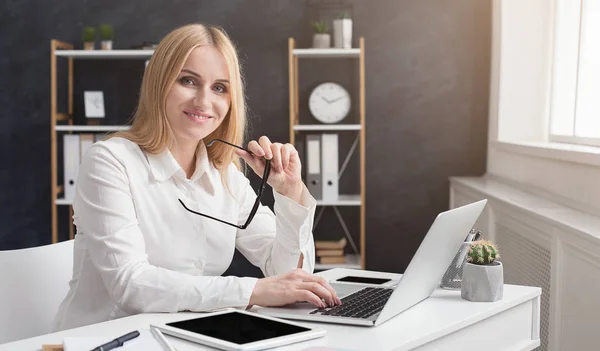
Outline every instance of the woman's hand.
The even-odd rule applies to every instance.
[[[264,158],[271,160],[271,171],[267,182],[274,190],[287,197],[299,203],[300,203],[303,186],[301,178],[301,163],[296,148],[291,144],[272,143],[267,136],[261,136],[258,141],[253,140],[248,143],[248,150],[253,154],[249,154],[242,150],[237,149],[236,154],[244,159],[247,164],[252,168],[255,173],[262,177],[264,171],[265,163]]]
[[[341,305],[341,301],[337,296],[336,292],[324,278],[310,274],[300,269],[296,269],[288,273],[281,275],[272,277],[264,278],[258,280],[251,295],[249,305],[257,305],[265,307],[272,306],[281,306],[298,302],[309,302],[320,308],[324,308],[330,306]]]

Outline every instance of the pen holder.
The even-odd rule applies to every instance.
[[[467,242],[463,242],[460,248],[454,257],[450,265],[444,274],[440,282],[440,287],[444,289],[453,290],[460,290],[461,288],[463,272],[463,268],[466,261],[467,254],[472,241]]]

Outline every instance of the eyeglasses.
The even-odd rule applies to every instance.
[[[246,229],[251,222],[255,215],[257,211],[260,204],[260,201],[267,183],[267,180],[270,174],[271,167],[270,160],[265,158],[265,166],[260,187],[259,186],[257,197],[247,220],[242,225],[230,223],[226,221],[192,210],[185,205],[181,199],[178,199],[179,201],[186,210],[197,215],[203,216],[234,227],[241,229]],[[245,151],[251,153],[250,151],[245,148],[235,145],[223,140],[219,139],[215,139],[207,143],[205,147],[210,147],[216,142],[221,142],[231,146]]]

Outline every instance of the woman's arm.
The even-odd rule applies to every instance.
[[[235,151],[257,174],[262,175],[265,169],[266,160],[270,160],[271,168],[268,183],[273,188],[275,201],[275,218],[269,209],[261,206],[254,221],[254,226],[240,233],[240,237],[252,235],[254,239],[240,240],[239,244],[249,247],[246,252],[251,255],[251,262],[263,269],[264,274],[268,276],[288,272],[293,268],[300,268],[310,273],[314,270],[315,259],[312,229],[316,205],[316,201],[310,194],[301,179],[301,163],[296,149],[290,144],[272,143],[267,136],[261,136],[258,141],[253,140],[248,143],[248,152],[241,150]],[[244,199],[241,216],[246,216],[250,210],[256,196],[245,180],[245,189],[243,189]],[[257,234],[276,236],[272,238],[268,236],[263,241],[251,242],[261,238]],[[274,222],[274,229],[268,226]]]
[[[321,277],[312,274],[314,267],[314,242],[311,230],[313,225],[313,221],[316,202],[305,189],[302,193],[302,202],[311,206],[307,208],[275,191],[275,215],[268,207],[261,205],[250,225],[245,230],[238,230],[236,246],[250,262],[261,268],[266,277],[257,281],[249,303],[265,306],[278,306],[293,303],[299,301],[306,301],[322,308],[342,304],[335,291],[327,281]],[[238,222],[244,222],[247,218],[253,205],[256,196],[247,179],[240,172],[237,176],[242,178],[237,180],[244,185],[245,192],[242,198],[242,209],[239,216]],[[300,263],[302,268],[296,268]]]
[[[299,183],[295,188],[294,190],[293,188],[287,193],[282,193],[282,195],[302,205],[302,206],[306,206],[304,202],[305,201],[302,201],[304,189],[305,188],[303,183]],[[297,268],[303,268],[304,266],[304,254],[301,252],[298,262]]]
[[[95,144],[89,150],[79,169],[74,207],[78,232],[86,242],[91,259],[98,271],[110,296],[119,308],[129,313],[152,312],[202,311],[228,307],[247,307],[257,279],[253,278],[194,276],[151,265],[148,260],[145,248],[145,240],[138,223],[128,179],[124,165],[104,146]]]
[[[312,233],[313,221],[317,202],[310,194],[301,180],[301,166],[297,151],[291,144],[272,143],[264,136],[259,139],[260,144],[252,140],[247,147],[253,154],[238,150],[237,154],[243,158],[257,174],[263,174],[267,158],[271,163],[271,171],[268,181],[274,191],[274,214],[266,207],[261,205],[251,224],[245,230],[239,230],[236,241],[238,249],[254,264],[261,268],[267,278],[260,279],[256,284],[250,300],[252,304],[274,306],[300,301],[307,301],[321,307],[327,304],[331,306],[341,303],[334,290],[323,278],[310,274],[314,271],[315,257],[314,239]],[[240,223],[246,220],[257,197],[247,179],[239,172],[232,172],[238,177],[237,184],[243,184],[240,217]]]
[[[316,202],[303,184],[299,202],[293,200],[276,191],[273,192],[274,198],[274,214],[268,206],[260,205],[254,218],[246,229],[238,230],[236,241],[236,246],[245,257],[253,264],[260,268],[265,276],[272,276],[287,273],[298,267],[308,273],[314,273],[315,255],[314,240],[312,230],[316,206]],[[240,172],[232,168],[232,172],[237,172],[235,180],[243,185],[238,223],[243,223],[248,217],[257,195],[250,185],[246,177]],[[306,207],[299,203],[306,203]]]

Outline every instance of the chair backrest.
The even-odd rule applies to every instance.
[[[0,344],[12,341],[45,334],[51,332],[51,325],[61,302],[65,297],[69,289],[69,282],[72,276],[73,260],[73,239],[59,243],[37,247],[16,250],[0,251]]]

